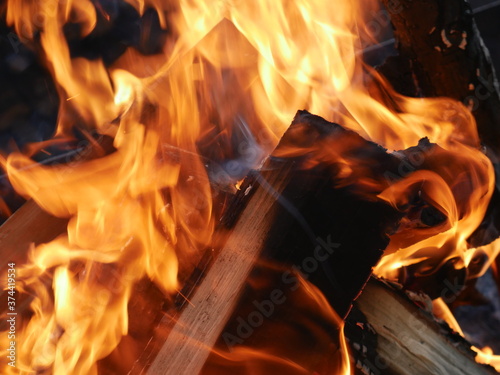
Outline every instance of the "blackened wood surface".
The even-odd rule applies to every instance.
[[[299,111],[292,124],[271,156],[258,172],[253,172],[242,185],[232,204],[228,205],[226,217],[221,220],[221,230],[230,230],[227,239],[220,249],[214,248],[215,261],[193,291],[184,291],[191,302],[177,315],[164,319],[165,326],[170,325],[168,336],[155,357],[149,354],[145,366],[151,374],[161,373],[176,374],[182,371],[197,373],[201,370],[212,347],[224,328],[233,311],[238,315],[241,307],[234,310],[255,262],[262,253],[261,261],[267,260],[285,264],[284,273],[287,269],[291,278],[298,275],[292,266],[300,267],[309,280],[320,287],[337,313],[342,317],[346,315],[354,299],[360,292],[388,242],[387,234],[398,222],[402,214],[375,196],[391,183],[385,176],[387,170],[396,171],[400,161],[381,147],[365,140],[357,134],[304,111]],[[243,293],[242,304],[253,301],[247,293]],[[138,366],[132,372],[140,371],[145,367]],[[258,340],[259,335],[254,335],[251,340]]]
[[[280,196],[278,212],[265,247],[267,259],[293,265],[295,270],[320,287],[339,316],[344,317],[381,256],[389,241],[388,235],[397,225],[402,214],[375,196],[391,183],[386,177],[388,172],[395,172],[401,161],[381,147],[364,139],[356,133],[345,129],[339,125],[330,123],[319,117],[300,110],[282,141],[273,154],[270,164],[278,165],[284,161],[278,156],[297,146],[306,151],[302,154],[292,158],[298,165],[292,173],[290,182]]]
[[[500,96],[498,82],[491,61],[489,53],[482,40],[473,18],[469,3],[464,0],[418,0],[412,1],[400,0],[395,8],[393,0],[382,0],[390,12],[400,57],[409,60],[419,88],[423,97],[449,97],[458,100],[471,107],[478,124],[478,129],[482,142],[498,156],[500,151]]]
[[[267,236],[259,263],[252,271],[239,302],[216,345],[216,351],[208,359],[202,374],[220,374],[243,373],[264,359],[258,358],[235,361],[231,354],[233,349],[240,348],[255,353],[264,348],[267,354],[290,359],[293,364],[309,373],[325,374],[338,372],[339,351],[338,342],[338,324],[326,318],[325,306],[314,306],[314,297],[305,292],[298,280],[299,276],[318,287],[340,318],[344,318],[372,272],[372,267],[377,263],[389,241],[387,234],[395,228],[403,214],[376,197],[390,182],[387,172],[396,173],[401,161],[376,144],[365,140],[356,133],[304,111],[299,111],[289,129],[256,179],[259,183],[258,188],[272,192],[272,186],[266,183],[267,179],[292,161],[295,167],[289,173],[289,181],[277,199],[275,217]],[[288,363],[272,363],[268,360],[264,366],[274,366],[282,373],[302,373]],[[242,332],[243,321],[255,319],[260,314],[264,317],[261,323],[250,322],[249,334]],[[276,303],[269,302],[273,295],[283,297]]]
[[[500,189],[498,181],[499,177],[500,139],[500,93],[498,81],[491,61],[489,52],[482,40],[475,23],[470,5],[466,0],[382,0],[390,13],[399,55],[388,60],[387,64],[381,68],[381,72],[393,82],[398,90],[407,95],[430,97],[448,97],[458,100],[471,109],[477,123],[478,132],[487,154],[495,165],[497,185],[484,221],[470,239],[471,246],[475,247],[487,244],[500,236]],[[394,73],[404,66],[403,73]],[[401,86],[401,80],[404,76],[405,85]],[[409,87],[414,93],[408,92]]]

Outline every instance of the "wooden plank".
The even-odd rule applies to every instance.
[[[29,200],[11,216],[0,228],[0,258],[1,260],[0,269],[5,270],[7,263],[12,262],[20,265],[24,263],[27,259],[28,250],[32,244],[36,245],[50,241],[65,231],[68,220],[63,218],[57,218],[44,211],[33,201]]]
[[[148,371],[149,374],[177,374],[184,373],[195,374],[199,373],[210,353],[212,347],[219,336],[237,302],[245,281],[260,253],[274,218],[273,209],[276,197],[263,189],[259,189],[253,198],[249,209],[245,210],[236,224],[234,230],[201,284],[196,290],[177,322]],[[287,181],[281,174],[275,174],[274,180],[267,181],[273,186],[278,195],[286,185]],[[251,189],[251,185],[246,185],[244,189]]]

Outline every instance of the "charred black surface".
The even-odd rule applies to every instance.
[[[274,216],[259,264],[254,269],[238,305],[216,346],[222,353],[240,346],[254,348],[264,347],[279,357],[289,356],[292,349],[294,361],[317,373],[323,373],[332,366],[332,360],[338,353],[338,323],[325,313],[325,307],[316,307],[314,298],[300,280],[306,280],[319,289],[340,318],[344,318],[372,272],[389,241],[388,234],[395,230],[403,214],[375,196],[391,183],[384,173],[389,170],[396,174],[400,159],[386,152],[384,148],[365,140],[356,133],[304,111],[299,111],[289,129],[260,172],[250,176],[251,184],[245,184],[239,194],[243,197],[252,190],[261,189],[276,197]],[[204,370],[206,374],[228,371],[221,363],[222,358],[214,354],[210,358]],[[270,177],[287,170],[288,183],[281,193],[277,196]],[[244,363],[229,368],[233,371],[241,370]],[[243,202],[241,198],[233,201],[239,205]],[[253,321],[260,316],[262,321]],[[325,357],[325,351],[332,355]]]
[[[414,92],[413,96],[436,97],[449,97],[460,101],[471,108],[478,124],[478,129],[482,142],[498,157],[500,149],[500,95],[496,76],[489,53],[482,40],[475,23],[469,3],[464,0],[453,0],[439,1],[433,0],[401,1],[395,12],[390,5],[391,1],[383,0],[384,4],[392,11],[391,17],[400,57],[410,67],[416,79],[418,92]]]
[[[401,1],[395,9],[392,0],[383,1],[390,13],[399,56],[389,58],[387,63],[379,69],[395,87],[398,91],[406,95],[421,97],[448,97],[458,100],[470,109],[476,120],[478,132],[482,143],[486,148],[486,152],[496,167],[496,176],[497,182],[499,177],[500,137],[500,94],[498,80],[488,51],[477,28],[469,3],[465,0],[453,0],[439,1],[435,0]],[[497,186],[483,222],[470,239],[471,246],[476,247],[490,243],[500,235],[500,192]]]
[[[321,288],[338,314],[343,317],[348,311],[353,301],[372,272],[372,267],[377,263],[389,241],[387,234],[394,230],[402,215],[395,209],[375,197],[389,184],[383,174],[388,170],[396,170],[399,161],[380,146],[365,140],[357,134],[301,110],[297,115],[292,125],[273,154],[270,165],[276,165],[291,161],[278,157],[289,149],[300,148],[308,152],[292,158],[297,165],[290,182],[278,200],[280,207],[266,246],[268,259],[291,265],[291,272],[297,273]],[[350,169],[346,175],[345,167]]]

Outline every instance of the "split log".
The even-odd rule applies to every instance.
[[[353,355],[356,365],[360,373],[371,375],[386,374],[408,375],[421,374],[443,375],[452,374],[460,375],[479,374],[494,374],[498,373],[491,367],[476,363],[474,359],[476,355],[467,341],[451,329],[445,322],[436,320],[432,313],[420,307],[430,304],[430,300],[425,295],[409,297],[397,284],[391,284],[373,277],[367,284],[363,292],[356,302],[353,311],[347,319],[346,333],[354,350]]]
[[[8,264],[14,263],[18,267],[26,262],[29,249],[33,246],[50,241],[65,231],[67,223],[67,219],[56,218],[43,211],[34,201],[30,200],[14,213],[0,228],[0,276],[1,280],[7,280],[7,276]],[[5,301],[0,307],[0,331],[6,331],[8,327],[6,316],[8,305],[8,290],[2,288],[2,293],[0,293],[0,301]],[[29,299],[16,299],[16,310],[20,315],[28,310],[30,301]]]
[[[286,279],[295,272],[300,273],[320,289],[340,316],[344,317],[363,285],[365,278],[387,241],[386,234],[401,217],[374,197],[394,180],[386,177],[403,178],[398,172],[399,166],[416,151],[428,156],[420,168],[433,170],[439,173],[443,159],[451,158],[446,151],[424,140],[416,147],[392,155],[373,143],[364,140],[356,134],[305,112],[299,112],[292,125],[271,157],[257,176],[245,182],[239,195],[240,199],[250,188],[257,194],[248,200],[243,211],[252,210],[252,223],[262,223],[271,212],[274,217],[271,228],[262,227],[260,232],[253,231],[249,237],[240,234],[247,224],[247,219],[229,227],[231,234],[244,241],[257,241],[256,248],[244,246],[251,254],[241,254],[224,246],[221,253],[256,259],[266,263],[277,261],[282,272],[268,278],[275,282],[264,282],[264,288],[254,288],[262,281],[247,280],[245,287],[226,284],[224,274],[234,272],[234,268],[228,271],[235,259],[218,266],[210,279],[209,286],[217,285],[217,290],[200,293],[186,294],[193,304],[179,315],[168,318],[177,322],[167,340],[147,373],[174,373],[187,368],[190,373],[218,374],[242,371],[246,363],[234,368],[221,365],[226,357],[231,358],[231,349],[243,347],[257,348],[286,342],[287,336],[272,334],[274,321],[289,321],[290,305],[274,306],[272,317],[253,327],[251,335],[243,337],[238,332],[243,319],[255,314],[255,302],[263,301],[274,293],[288,300],[294,299]],[[319,247],[319,243],[331,234],[331,245],[339,245],[327,260],[320,262],[314,259],[314,251]],[[323,373],[324,357],[311,364],[311,355],[304,357],[297,354],[293,357],[298,366],[312,372]],[[437,211],[433,214],[425,202],[416,203],[409,198],[418,209],[424,207],[420,219],[427,227],[438,224],[443,220]],[[207,357],[214,342],[214,336],[222,329],[224,319],[218,319],[219,308],[221,304],[234,310],[215,345],[216,352]],[[253,268],[241,260],[237,265],[241,279],[231,276],[231,282],[243,282],[243,277]],[[432,288],[446,288],[447,275],[439,275],[432,283]],[[269,193],[261,190],[280,192],[278,202],[271,199],[255,198]],[[176,344],[181,337],[186,347],[184,351],[176,351]],[[300,331],[306,331],[304,324],[295,322],[291,326]],[[314,351],[312,339],[305,334],[303,342],[311,343],[308,349]],[[253,269],[254,276],[264,273],[259,267]],[[295,163],[283,175],[283,168],[291,162]],[[216,321],[218,328],[212,331],[211,319]],[[406,208],[415,219],[414,207]],[[284,185],[277,184],[285,177],[289,181]],[[351,169],[347,175],[343,169],[347,164]],[[262,206],[259,211],[252,208],[256,203]],[[226,299],[220,300],[220,291],[226,295]],[[241,291],[240,301],[236,306],[236,300]],[[332,159],[331,152],[339,152]],[[264,242],[259,236],[268,236]],[[463,360],[471,363],[470,357]]]
[[[163,325],[170,326],[168,336],[158,349],[150,348],[132,373],[141,372],[144,366],[148,366],[148,374],[200,373],[213,347],[230,318],[243,291],[247,278],[261,254],[278,262],[285,261],[288,268],[283,272],[303,272],[314,284],[326,286],[323,291],[338,315],[344,317],[380,258],[388,241],[387,233],[395,227],[402,216],[398,211],[375,197],[390,182],[383,176],[386,170],[396,171],[400,161],[378,145],[365,140],[355,133],[304,111],[300,111],[278,146],[259,172],[254,172],[245,180],[222,222],[224,229],[230,231],[228,238],[216,256],[214,263],[194,291],[183,291],[189,301],[180,314],[165,317]]]
[[[388,78],[397,90],[406,95],[429,97],[448,97],[458,100],[471,109],[472,113],[476,120],[479,136],[487,154],[495,166],[496,172],[497,186],[483,222],[469,240],[471,246],[476,247],[488,244],[500,236],[500,188],[498,184],[500,173],[500,91],[498,82],[489,52],[483,42],[474,20],[470,4],[465,0],[447,0],[443,1],[433,0],[382,0],[390,14],[399,53],[398,57],[390,57],[380,69],[381,73]]]

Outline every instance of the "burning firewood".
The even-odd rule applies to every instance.
[[[367,284],[362,294],[355,303],[355,307],[347,320],[346,333],[350,339],[357,368],[364,374],[443,374],[497,374],[492,367],[479,364],[473,361],[477,354],[466,340],[441,320],[434,318],[431,301],[427,295],[407,292],[398,284],[392,284],[372,277]]]
[[[396,87],[407,95],[429,97],[448,97],[458,100],[470,109],[477,123],[477,130],[486,153],[495,165],[498,180],[498,168],[500,153],[500,92],[498,80],[490,58],[490,54],[483,42],[474,20],[470,4],[464,0],[455,0],[437,1],[433,0],[411,1],[400,1],[396,4],[391,0],[382,1],[389,10],[399,53],[397,57],[390,57],[380,70]],[[490,243],[500,235],[500,215],[497,208],[500,201],[500,193],[497,187],[488,211],[482,224],[470,238],[471,245],[476,247]],[[405,76],[413,79],[400,79]]]
[[[364,140],[355,133],[303,111],[299,113],[274,152],[261,169],[247,177],[226,213],[221,230],[231,232],[207,274],[194,291],[184,293],[190,302],[178,316],[164,318],[164,324],[176,322],[149,369],[149,373],[198,373],[233,311],[249,274],[260,254],[295,266],[283,271],[284,283],[294,283],[298,274],[307,274],[307,279],[317,285],[329,286],[322,290],[339,316],[344,317],[379,259],[388,241],[387,233],[392,231],[401,217],[399,212],[374,196],[380,187],[389,185],[383,174],[384,169],[397,170],[398,160],[376,144]],[[358,230],[366,234],[359,237]]]
[[[439,172],[439,165],[432,161],[438,155],[448,157],[447,152],[425,141],[414,148],[392,155],[383,148],[336,124],[331,123],[301,110],[273,153],[260,170],[252,173],[245,179],[222,219],[213,248],[199,267],[203,272],[193,274],[194,281],[181,292],[185,303],[179,308],[170,308],[156,330],[156,334],[133,367],[136,372],[148,368],[149,373],[179,373],[180,369],[193,373],[201,371],[216,342],[241,344],[234,330],[234,319],[246,308],[238,303],[248,277],[258,259],[277,262],[283,266],[280,272],[282,286],[288,291],[287,285],[301,277],[318,286],[339,317],[344,318],[388,244],[388,235],[396,231],[403,217],[412,217],[412,225],[427,227],[440,224],[444,219],[439,210],[430,209],[425,195],[417,195],[422,202],[413,207],[393,206],[379,196],[397,182],[404,179],[410,171],[404,169],[417,153],[434,154],[418,168],[436,168]],[[158,306],[148,312],[154,322],[161,313],[161,294],[155,293],[152,285],[143,287],[137,292],[149,295],[134,311],[143,311],[141,306]],[[51,231],[62,229],[58,219],[46,219],[44,228],[39,235],[50,235]],[[9,231],[9,224],[36,208],[27,206],[25,210],[18,213],[1,229]],[[258,332],[249,339],[243,339],[245,346],[260,341]],[[113,356],[101,365],[104,374],[113,361]],[[331,354],[341,349],[334,330],[331,338],[337,345]],[[132,326],[135,318],[140,320],[141,316],[131,316]],[[275,293],[275,300],[286,296],[279,294]],[[401,198],[403,203],[414,198]],[[277,288],[273,285],[269,293]]]
[[[162,323],[170,332],[165,342],[151,346],[144,357],[151,373],[177,373],[183,368],[194,374],[201,370],[215,343],[217,351],[209,359],[205,372],[222,371],[219,363],[227,350],[239,345],[259,347],[259,343],[268,342],[267,328],[273,324],[268,322],[251,328],[250,338],[238,333],[244,323],[241,317],[251,316],[255,308],[250,302],[260,301],[274,292],[277,299],[291,299],[290,283],[301,275],[319,288],[340,317],[345,317],[388,242],[387,234],[395,230],[403,215],[400,210],[396,210],[376,196],[400,178],[401,161],[409,161],[416,151],[434,153],[443,157],[447,152],[423,141],[419,147],[405,151],[398,156],[389,154],[381,147],[364,140],[355,133],[305,112],[299,112],[291,126],[260,172],[253,174],[246,179],[232,204],[228,207],[223,228],[230,230],[227,241],[204,278],[193,290],[183,292],[190,302],[179,315],[167,316]],[[271,279],[275,281],[256,291],[248,285],[244,288],[245,282],[259,256],[262,262],[272,261],[282,265]],[[427,207],[427,214],[423,214],[413,225],[433,226],[442,223],[442,214]],[[273,306],[274,319],[280,319],[287,306]],[[318,260],[316,252],[323,252],[325,260]],[[429,168],[434,162],[428,162],[420,168]],[[139,361],[138,368],[143,368],[144,362]],[[411,210],[403,214],[408,217]]]
[[[484,216],[493,187],[491,163],[480,151],[471,115],[452,100],[411,100],[389,92],[383,101],[366,88],[356,45],[357,16],[364,4],[348,1],[337,4],[335,12],[325,11],[328,2],[271,1],[261,2],[153,2],[165,39],[161,54],[145,57],[131,47],[111,65],[101,58],[86,59],[72,49],[65,34],[74,29],[76,39],[92,36],[99,19],[112,23],[111,10],[94,1],[72,2],[54,7],[47,1],[7,2],[7,22],[38,51],[56,83],[60,101],[58,135],[69,136],[74,130],[74,113],[82,125],[113,138],[114,153],[90,162],[51,167],[34,164],[28,155],[14,153],[0,160],[17,192],[29,197],[53,215],[70,219],[66,233],[33,249],[29,260],[19,270],[16,312],[23,322],[18,331],[19,365],[34,372],[63,374],[116,373],[221,373],[220,362],[238,362],[237,367],[266,363],[266,373],[349,372],[348,356],[342,330],[344,319],[372,272],[401,280],[406,287],[439,294],[443,278],[463,274],[471,256],[464,244]],[[40,215],[44,222],[38,241],[51,238],[61,222]],[[227,194],[239,189],[230,205],[215,201],[212,183]],[[285,133],[295,109],[304,108],[346,125],[346,128],[301,110]],[[126,2],[142,14],[147,4]],[[19,248],[18,260],[25,259],[26,246]],[[8,222],[12,223],[28,214],[22,211]],[[6,273],[12,275],[14,264],[8,260]],[[260,161],[273,148],[273,153],[261,167]],[[299,343],[288,352],[288,342]],[[250,167],[256,169],[241,182]],[[389,153],[385,148],[406,150]],[[222,368],[231,374],[231,364]]]

